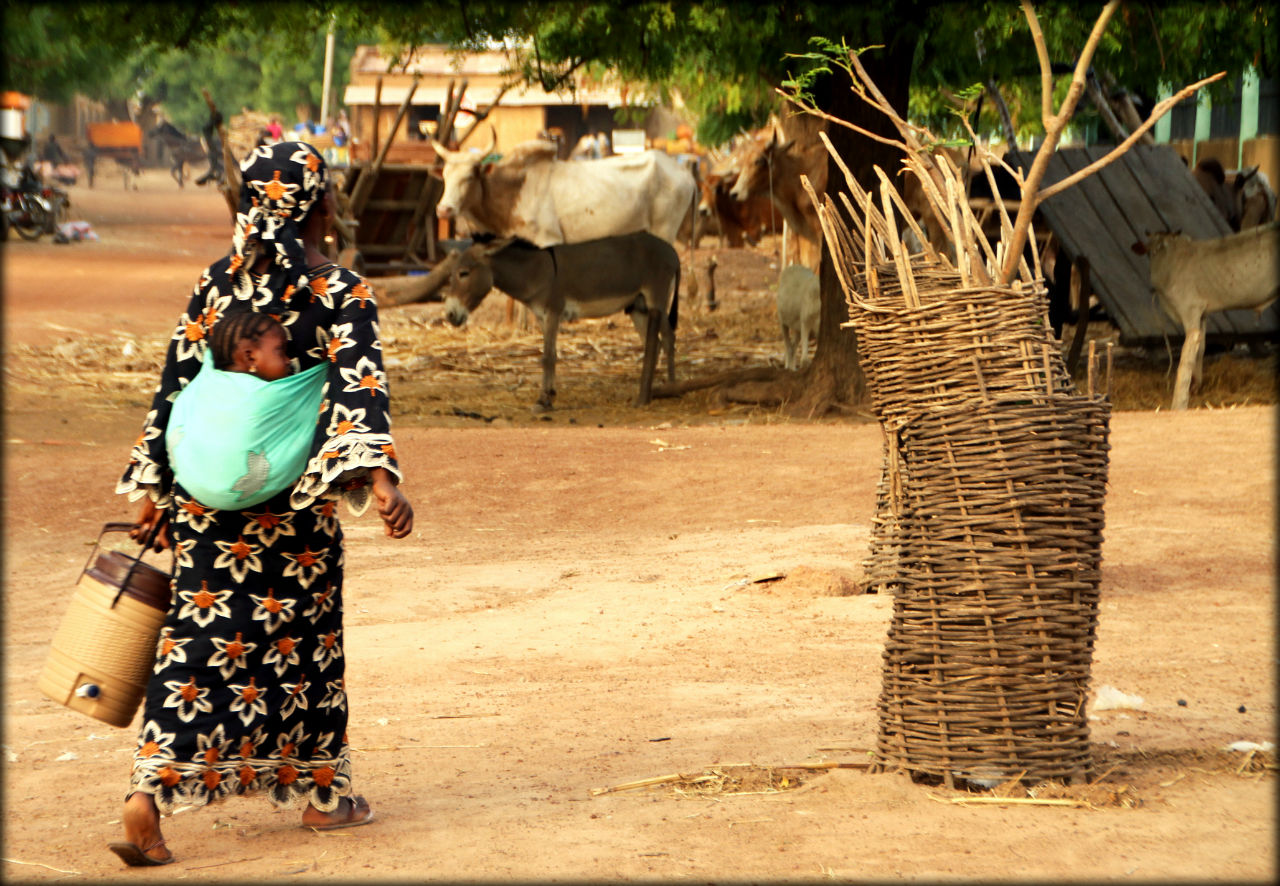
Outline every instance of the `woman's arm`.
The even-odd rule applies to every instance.
[[[389,395],[379,339],[375,298],[361,277],[345,269],[333,268],[319,286],[313,277],[312,288],[324,294],[317,297],[316,308],[332,310],[336,316],[324,321],[315,346],[306,353],[330,361],[329,410],[317,428],[311,459],[295,487],[290,505],[296,509],[307,506],[318,497],[340,491],[355,516],[376,500],[391,537],[405,537],[412,527],[412,508],[396,488],[400,473],[390,429]]]

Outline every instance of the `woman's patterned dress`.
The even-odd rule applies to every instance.
[[[344,673],[342,611],[343,545],[335,506],[344,497],[357,515],[369,505],[368,468],[383,467],[399,475],[392,439],[374,296],[357,274],[330,264],[308,270],[309,283],[282,300],[255,279],[253,291],[238,295],[219,292],[213,282],[229,258],[204,272],[171,341],[160,385],[117,491],[138,499],[145,493],[170,510],[175,558],[174,595],[158,645],[154,673],[148,685],[130,790],[152,794],[161,812],[261,790],[279,806],[306,799],[323,812],[336,809],[339,797],[351,794]],[[170,470],[163,438],[174,397],[199,371],[210,333],[233,302],[277,316],[289,333],[288,352],[296,372],[326,360],[330,367],[308,466],[296,485],[259,505],[238,511],[212,509],[189,497]]]

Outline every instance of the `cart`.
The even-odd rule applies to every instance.
[[[135,122],[104,122],[87,124],[86,131],[88,146],[84,154],[89,186],[93,187],[96,161],[102,158],[112,158],[123,170],[125,189],[129,187],[129,172],[135,176],[133,187],[137,189],[136,178],[142,171],[142,130]]]

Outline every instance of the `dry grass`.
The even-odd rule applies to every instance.
[[[1190,408],[1220,408],[1251,405],[1274,405],[1277,401],[1277,354],[1274,345],[1263,345],[1261,357],[1252,355],[1247,347],[1241,345],[1229,351],[1205,354],[1203,368],[1204,378],[1200,389],[1191,394]],[[1124,411],[1168,409],[1171,401],[1177,364],[1179,343],[1170,343],[1171,351],[1164,348],[1117,348],[1113,355],[1110,395],[1114,409]],[[1117,339],[1116,332],[1103,322],[1090,325],[1089,338],[1098,342],[1098,354],[1103,355],[1106,342]],[[1079,388],[1087,382],[1084,357],[1073,376]],[[1069,326],[1063,336],[1070,336]]]
[[[541,335],[536,320],[508,322],[506,297],[494,295],[485,301],[466,328],[456,329],[444,322],[438,303],[381,310],[384,351],[399,424],[444,426],[496,421],[526,423],[546,420],[584,424],[683,424],[735,422],[765,423],[794,421],[782,409],[727,402],[722,391],[710,388],[634,408],[641,363],[640,338],[624,315],[563,325],[559,340],[556,410],[546,418],[530,412],[540,386]],[[677,338],[677,379],[693,379],[751,367],[781,366],[782,353],[773,300],[777,270],[776,253],[763,249],[701,249],[697,254],[698,297],[688,298],[689,273],[686,265]],[[167,338],[141,339],[119,331],[97,337],[70,330],[64,339],[49,347],[10,346],[5,355],[6,385],[44,389],[55,381],[68,396],[87,395],[109,404],[141,406],[148,403],[162,364]],[[1266,356],[1257,359],[1243,349],[1205,356],[1203,389],[1192,396],[1192,408],[1276,404],[1276,353],[1270,347]],[[1113,355],[1111,397],[1115,410],[1167,410],[1172,394],[1173,372],[1168,352],[1118,348]],[[721,307],[715,312],[706,311],[706,262],[713,253],[717,257],[716,286]],[[1101,344],[1116,334],[1106,323],[1092,324],[1088,335]],[[1075,380],[1085,386],[1083,359]]]
[[[836,768],[834,764],[823,764],[792,766],[762,766],[751,764],[727,764],[688,774],[677,773],[647,778],[593,790],[592,796],[630,791],[660,789],[678,798],[765,794],[794,790],[816,777]]]

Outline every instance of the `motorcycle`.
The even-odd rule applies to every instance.
[[[3,216],[3,235],[6,240],[8,228],[13,228],[23,239],[34,240],[45,234],[56,234],[59,223],[66,218],[70,203],[66,193],[56,187],[46,186],[28,165],[24,165],[15,186],[11,187],[7,181],[0,184],[0,210]]]

